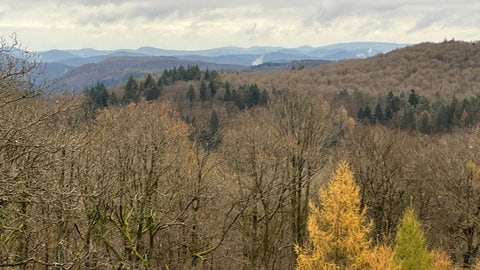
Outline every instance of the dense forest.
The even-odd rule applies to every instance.
[[[270,84],[254,80],[259,74],[227,74],[194,66],[180,67],[137,78],[132,77],[124,84],[108,90],[100,81],[79,95],[64,93],[47,94],[45,87],[34,83],[38,64],[30,53],[16,54],[18,44],[2,41],[0,52],[0,268],[11,269],[445,269],[480,267],[477,261],[480,244],[480,159],[479,96],[465,93],[458,97],[455,91],[430,94],[413,87],[405,91],[372,92],[360,89],[303,89],[300,77],[337,68],[291,70],[288,76],[301,76],[283,84],[276,83],[286,79],[282,72],[263,74],[265,78],[282,77]],[[400,50],[379,58],[398,57]],[[336,63],[343,68],[349,61]],[[401,86],[392,83],[391,90]]]

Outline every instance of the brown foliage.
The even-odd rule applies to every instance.
[[[449,42],[447,43],[424,43],[407,47],[366,59],[341,61],[332,63],[315,68],[298,71],[283,71],[267,73],[239,74],[228,75],[228,80],[234,85],[256,83],[262,88],[290,89],[301,92],[312,91],[323,94],[334,94],[344,90],[352,91],[357,90],[371,95],[382,94],[390,90],[397,94],[406,93],[412,89],[416,89],[421,95],[432,96],[438,91],[443,97],[450,97],[455,94],[459,97],[476,95],[476,91],[480,86],[480,81],[477,75],[480,71],[477,64],[480,60],[480,44],[465,42]]]

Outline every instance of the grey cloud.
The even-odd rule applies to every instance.
[[[480,22],[480,17],[476,14],[480,13],[480,3],[473,3],[467,0],[459,0],[455,1],[449,0],[386,1],[380,0],[363,1],[347,0],[324,0],[318,2],[315,8],[316,12],[310,16],[303,19],[302,23],[306,27],[310,27],[316,25],[327,27],[337,27],[339,23],[352,19],[367,21],[351,31],[355,33],[360,34],[366,34],[390,27],[394,27],[396,23],[402,23],[409,21],[412,26],[408,33],[411,33],[424,30],[435,24],[444,26],[461,24],[467,27],[477,27]]]
[[[387,1],[379,0],[365,1],[343,0],[338,0],[334,1],[321,1],[317,8],[316,20],[320,22],[327,22],[339,18],[353,16],[378,17],[379,18],[394,16],[400,17],[407,15],[419,16],[434,13],[444,6],[448,6],[449,8],[465,10],[473,4],[465,0],[454,1],[448,0],[439,1],[431,0],[407,1]]]
[[[98,25],[111,23],[118,22],[125,22],[130,21],[131,24],[136,19],[154,20],[160,18],[164,18],[176,12],[176,8],[167,8],[144,5],[136,5],[132,6],[126,5],[122,5],[113,9],[105,7],[100,7],[96,9],[92,10],[83,10],[82,14],[79,14],[76,21],[79,25],[88,24],[92,24],[94,23]]]
[[[36,28],[40,29],[40,24],[44,23],[46,32],[59,25],[86,35],[91,32],[102,32],[104,36],[113,35],[118,39],[119,33],[132,30],[132,37],[143,39],[141,31],[135,32],[135,30],[155,29],[168,35],[174,34],[176,38],[188,41],[188,37],[211,42],[213,35],[222,35],[235,40],[266,40],[270,38],[279,40],[285,36],[299,36],[305,38],[326,33],[352,38],[365,37],[373,33],[391,32],[399,33],[400,29],[404,35],[411,33],[417,36],[433,26],[455,26],[472,29],[477,29],[480,24],[480,3],[472,3],[468,0],[402,0],[398,1],[384,0],[302,0],[295,1],[287,0],[205,0],[201,1],[181,0],[47,0],[0,0],[0,12],[5,12],[0,17],[0,23],[13,26],[33,24],[32,19],[35,18]],[[223,33],[214,32],[219,27]],[[302,42],[289,40],[286,42]]]
[[[423,30],[430,27],[431,26],[436,23],[441,21],[445,18],[442,12],[435,12],[437,13],[432,13],[423,15],[422,17],[418,19],[416,23],[413,27],[409,29],[408,33],[410,34],[419,31]]]
[[[480,24],[480,19],[478,15],[480,12],[480,4],[476,3],[462,3],[462,1],[458,1],[457,3],[448,3],[445,1],[438,3],[435,8],[424,6],[421,10],[421,12],[417,12],[416,23],[408,32],[412,33],[426,29],[435,24],[438,24],[445,27],[453,26],[476,27]]]

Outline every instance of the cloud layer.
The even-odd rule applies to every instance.
[[[142,46],[151,46],[180,49],[197,49],[226,46],[276,45],[290,47],[305,45],[319,46],[338,42],[357,41],[386,41],[414,43],[424,41],[441,41],[444,37],[468,40],[480,40],[480,3],[462,0],[453,1],[442,0],[394,1],[368,0],[339,0],[301,1],[269,0],[260,2],[251,0],[236,1],[226,0],[221,2],[212,0],[194,1],[179,0],[173,1],[146,0],[142,1],[126,0],[73,0],[69,1],[51,0],[31,0],[13,1],[0,0],[0,34],[5,35],[15,32],[24,45],[32,49],[39,50],[54,48],[69,48],[92,47],[105,49],[122,48],[136,48]]]

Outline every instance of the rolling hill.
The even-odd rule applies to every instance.
[[[241,71],[250,72],[280,70],[295,67],[313,67],[324,64],[330,61],[337,61],[343,59],[364,58],[405,46],[401,44],[391,43],[376,43],[360,42],[354,43],[335,44],[323,47],[312,47],[306,46],[288,49],[279,47],[265,47],[257,46],[248,48],[232,47],[227,47],[195,51],[173,50],[167,50],[150,47],[144,47],[134,50],[97,50],[89,48],[77,50],[52,50],[39,53],[40,59],[45,65],[48,79],[55,81],[58,88],[66,88],[77,91],[98,81],[111,85],[124,81],[131,75],[137,76],[148,73],[161,72],[166,68],[191,65],[198,65],[202,68],[216,69],[226,71]]]
[[[268,73],[254,73],[232,74],[228,76],[228,80],[235,85],[256,83],[263,88],[270,89],[274,88],[279,89],[287,88],[302,91],[310,91],[326,93],[337,93],[345,89],[351,93],[356,90],[372,94],[384,94],[390,90],[397,94],[406,93],[413,89],[423,95],[432,96],[438,93],[447,98],[455,95],[460,98],[464,96],[470,96],[478,94],[480,90],[480,44],[475,42],[458,42],[424,43],[394,50],[385,54],[381,54],[365,59],[344,60],[309,69],[291,71],[279,71]]]
[[[279,62],[286,63],[294,60],[311,59],[318,59],[335,61],[339,60],[355,58],[363,58],[390,51],[394,49],[406,46],[405,44],[389,43],[363,42],[355,42],[353,43],[347,43],[337,44],[321,47],[313,47],[305,46],[297,48],[267,47],[256,46],[248,48],[232,47],[217,48],[206,50],[189,51],[185,50],[168,50],[151,47],[144,47],[134,50],[127,49],[111,50],[79,49],[81,50],[52,50],[39,53],[41,61],[49,63],[54,62],[77,67],[89,63],[98,63],[103,60],[111,57],[120,56],[173,56],[178,58],[224,64],[241,65],[249,66],[266,62]],[[264,59],[263,62],[255,61],[260,58]]]
[[[87,87],[93,85],[97,82],[101,82],[108,86],[112,86],[127,81],[130,76],[138,77],[150,73],[160,73],[166,69],[170,69],[175,67],[191,65],[197,65],[202,69],[208,68],[228,72],[233,72],[243,70],[243,66],[217,64],[198,61],[184,60],[173,57],[124,57],[112,57],[105,59],[98,63],[86,64],[67,72],[55,81],[56,87],[60,89],[67,89],[75,91],[80,91]]]

